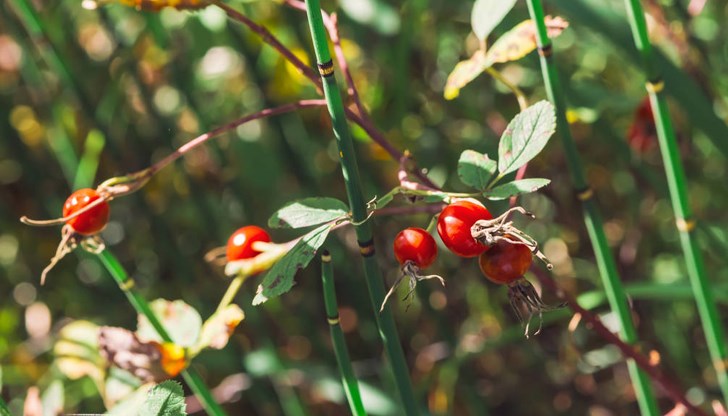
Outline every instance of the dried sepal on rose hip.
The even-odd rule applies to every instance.
[[[513,225],[513,222],[509,220],[510,213],[517,212],[533,219],[535,216],[520,206],[511,208],[498,217],[493,219],[481,219],[474,222],[470,230],[471,237],[486,247],[491,247],[501,241],[505,241],[515,245],[522,245],[528,248],[532,254],[541,260],[546,266],[548,270],[552,270],[553,266],[543,253],[539,249],[538,242],[530,236]]]
[[[210,263],[225,267],[225,274],[229,276],[242,275],[250,276],[267,270],[286,253],[287,253],[296,241],[280,244],[273,243],[271,238],[267,231],[255,225],[247,225],[236,230],[229,238],[226,246],[214,248],[205,255],[205,260]]]
[[[530,321],[534,314],[539,314],[539,327],[533,335],[537,335],[541,331],[542,325],[542,312],[562,308],[566,304],[550,305],[544,303],[534,288],[524,277],[531,265],[533,258],[531,248],[520,242],[512,243],[516,238],[506,234],[504,238],[500,239],[491,246],[489,250],[481,254],[479,258],[479,266],[484,276],[494,283],[507,285],[509,289],[509,298],[510,304],[519,321],[525,322],[525,335],[527,339],[530,335]],[[524,320],[523,311],[528,315]]]
[[[23,223],[36,226],[49,226],[63,224],[62,237],[55,254],[41,274],[41,285],[43,285],[48,272],[67,254],[79,246],[92,253],[98,253],[104,249],[104,242],[97,236],[105,227],[109,220],[110,208],[107,200],[109,199],[95,189],[85,188],[73,192],[67,199],[64,204],[61,218],[43,221],[33,220],[26,217],[20,218]]]
[[[411,298],[418,281],[426,280],[436,278],[445,286],[444,279],[438,275],[424,275],[420,272],[429,267],[435,260],[437,256],[437,247],[434,239],[425,229],[410,227],[399,232],[395,238],[393,246],[396,259],[400,263],[402,273],[395,282],[386,295],[381,306],[380,311],[381,312],[389,298],[394,292],[401,282],[405,277],[409,277],[409,291],[403,300]]]

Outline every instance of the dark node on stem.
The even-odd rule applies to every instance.
[[[327,61],[329,62],[323,63],[319,63],[318,66],[320,75],[325,78],[328,77],[332,76],[334,73],[334,65],[332,60]]]
[[[324,249],[322,252],[321,257],[321,261],[325,263],[329,263],[332,261],[332,257],[330,253],[327,249]]]
[[[432,279],[438,279],[444,288],[445,282],[441,276],[433,274],[434,275],[422,275],[419,267],[412,261],[408,260],[403,264],[401,269],[402,273],[395,282],[387,293],[380,308],[380,313],[382,312],[387,302],[390,297],[401,283],[404,278],[408,276],[409,289],[408,293],[404,296],[402,300],[408,302],[408,307],[412,300],[417,283],[420,281]]]
[[[538,50],[539,55],[543,56],[543,57],[547,58],[551,56],[553,52],[553,48],[552,44],[549,44],[543,47],[539,47]]]
[[[549,305],[543,302],[541,298],[532,285],[524,278],[520,278],[509,285],[509,299],[511,307],[522,325],[525,321],[525,338],[530,338],[530,322],[534,314],[538,313],[539,323],[538,329],[532,335],[538,335],[542,328],[543,319],[542,315],[544,311],[550,311],[560,309],[568,305],[564,302],[556,305]],[[525,320],[523,312],[528,315]]]
[[[535,215],[518,206],[510,209],[498,217],[488,220],[479,220],[475,222],[471,228],[471,234],[474,239],[484,245],[491,247],[500,241],[504,241],[514,244],[524,245],[530,249],[533,254],[545,264],[548,270],[552,270],[553,266],[539,248],[538,242],[529,235],[514,226],[512,222],[507,219],[512,212],[518,212],[535,220]]]
[[[374,244],[372,239],[369,240],[365,242],[358,242],[358,244],[360,248],[360,254],[364,257],[370,257],[374,255],[375,253],[375,249]]]
[[[594,194],[593,190],[591,187],[587,186],[581,189],[576,189],[575,191],[577,198],[578,199],[583,202],[588,200],[592,198]]]
[[[340,321],[340,319],[338,315],[337,315],[333,317],[327,317],[328,324],[332,326],[339,325]]]
[[[653,80],[649,80],[646,84],[646,88],[649,93],[659,94],[664,88],[665,85],[663,79],[659,76]]]

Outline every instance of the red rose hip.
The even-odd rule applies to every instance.
[[[440,214],[438,219],[437,228],[438,233],[446,247],[455,254],[462,257],[475,257],[489,249],[488,247],[480,243],[473,238],[471,232],[471,228],[476,221],[481,220],[488,220],[492,219],[492,215],[479,201],[472,199],[462,199],[454,202],[445,207]]]
[[[234,232],[230,237],[227,244],[226,255],[228,261],[232,261],[253,258],[262,252],[252,248],[254,242],[261,242],[270,243],[271,239],[268,233],[263,229],[257,226],[249,225],[241,228]]]
[[[103,201],[66,222],[76,233],[83,235],[92,235],[98,233],[106,226],[109,218],[109,205],[107,201]],[[63,217],[68,217],[81,210],[102,197],[94,190],[89,188],[85,188],[76,191],[71,194],[65,202],[63,209]]]

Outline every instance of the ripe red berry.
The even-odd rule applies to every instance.
[[[107,224],[109,217],[109,206],[108,202],[104,201],[76,217],[71,219],[66,222],[76,233],[83,235],[90,235],[95,234],[102,230]],[[85,188],[76,191],[71,194],[65,202],[63,209],[63,217],[67,217],[77,212],[100,198],[100,195],[94,190],[89,188]]]
[[[506,241],[500,240],[486,252],[482,253],[479,258],[479,263],[481,271],[487,278],[495,283],[502,284],[509,284],[523,276],[530,267],[532,260],[532,254],[530,250],[526,245],[520,244],[513,244]]]
[[[471,228],[476,221],[492,219],[492,215],[479,201],[472,199],[462,199],[454,202],[445,207],[440,214],[438,219],[437,228],[438,233],[446,247],[455,254],[464,257],[474,257],[489,249],[488,247],[476,241],[471,234]]]
[[[403,265],[408,261],[412,262],[421,269],[429,267],[434,261],[437,255],[437,247],[434,239],[425,229],[411,227],[400,231],[395,238],[394,243],[394,254],[400,264]]]
[[[233,233],[228,240],[226,252],[227,260],[232,261],[251,258],[256,256],[262,252],[254,250],[252,246],[254,242],[263,242],[270,243],[271,239],[268,233],[263,229],[259,227],[250,225],[252,226],[244,226]]]

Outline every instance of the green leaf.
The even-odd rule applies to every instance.
[[[268,271],[258,289],[258,292],[253,300],[253,306],[266,302],[269,298],[278,296],[290,290],[294,283],[293,279],[295,274],[298,270],[306,267],[315,255],[318,249],[325,241],[330,231],[333,227],[333,223],[327,223],[311,231],[302,237],[295,246]]]
[[[202,320],[198,312],[191,306],[180,300],[170,301],[163,299],[157,299],[150,303],[151,310],[159,320],[168,333],[174,343],[182,347],[190,347],[196,342],[199,336]],[[138,317],[138,324],[136,333],[140,341],[144,342],[155,341],[161,343],[163,341],[154,328],[145,316],[140,314]]]
[[[485,55],[482,50],[478,50],[467,60],[459,62],[454,68],[448,76],[444,90],[444,99],[451,100],[458,96],[460,89],[472,81],[484,71],[487,67]]]
[[[484,193],[484,197],[493,200],[500,200],[508,198],[512,196],[533,192],[549,184],[551,181],[547,179],[539,178],[530,178],[528,179],[518,180],[498,186]]]
[[[149,390],[154,387],[154,383],[147,383],[137,387],[137,388],[130,393],[126,395],[123,399],[119,399],[111,405],[112,407],[107,411],[107,415],[123,416],[132,415],[139,415],[142,407],[145,403]]]
[[[175,416],[186,415],[185,411],[186,407],[183,390],[181,384],[171,380],[167,380],[153,387],[149,392],[146,400],[140,410],[139,415],[144,416]]]
[[[349,210],[348,206],[343,202],[333,198],[316,197],[297,200],[286,205],[271,216],[267,224],[273,228],[302,228],[327,223],[346,216]]]
[[[493,29],[500,23],[510,10],[514,7],[516,0],[476,0],[471,13],[471,23],[473,31],[479,40],[484,41]]]
[[[496,63],[503,63],[518,60],[525,56],[537,48],[537,39],[536,28],[532,20],[528,19],[520,23],[497,39],[488,49],[485,55],[484,63],[485,67],[489,67]],[[560,17],[556,17],[546,16],[545,21],[547,27],[548,37],[554,38],[561,34],[568,26],[568,22]]]
[[[11,416],[11,414],[9,408],[8,408],[6,403],[3,400],[1,396],[0,399],[0,416]]]
[[[473,150],[465,150],[461,155],[458,164],[458,174],[463,183],[480,190],[484,190],[488,185],[490,180],[496,171],[497,167],[497,163],[491,159],[486,155]]]
[[[545,146],[555,130],[556,119],[553,105],[547,101],[540,101],[520,113],[509,123],[500,140],[498,168],[501,176],[516,170],[536,156]]]

